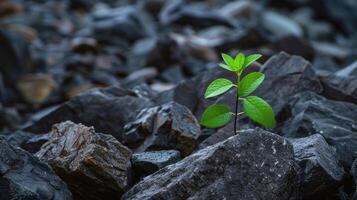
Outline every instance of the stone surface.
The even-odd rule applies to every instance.
[[[31,153],[36,153],[41,148],[42,144],[43,144],[48,141],[48,134],[36,134],[28,132],[22,131],[15,131],[17,132],[11,133],[5,137],[7,142],[12,145],[17,147],[21,147],[23,149]]]
[[[303,198],[308,199],[323,199],[336,193],[337,188],[342,184],[344,174],[344,170],[342,166],[339,162],[335,149],[328,145],[324,138],[319,134],[315,134],[308,137],[301,138],[297,139],[291,139],[294,150],[295,159],[299,165],[301,169],[300,174],[302,178],[302,190]]]
[[[137,152],[141,152],[149,150],[154,150],[175,149],[180,151],[185,156],[190,154],[193,150],[195,148],[196,142],[200,134],[200,126],[196,119],[186,107],[174,102],[170,102],[160,106],[144,109],[138,114],[135,120],[125,126],[124,141],[123,143],[133,149]]]
[[[40,161],[29,153],[19,148],[10,145],[4,138],[0,137],[0,199],[12,199],[51,200],[71,200],[72,196],[66,185],[53,171],[50,166]]]
[[[270,58],[263,66],[263,71],[265,75],[265,80],[263,85],[254,93],[258,96],[266,100],[272,107],[276,115],[279,115],[287,105],[290,98],[296,94],[303,91],[313,91],[318,93],[322,91],[322,87],[317,76],[315,76],[315,73],[311,66],[309,62],[301,57],[295,56],[291,56],[282,52]]]
[[[37,157],[49,163],[60,177],[67,183],[75,199],[99,200],[100,199],[119,199],[128,186],[130,181],[129,175],[131,167],[130,161],[131,155],[131,151],[116,140],[113,136],[100,133],[96,133],[93,127],[87,127],[81,124],[77,124],[67,121],[62,123],[54,125],[49,137],[49,141],[42,146],[40,151],[36,153]]]
[[[124,195],[122,199],[201,199],[285,199],[296,199],[299,194],[299,182],[297,168],[294,161],[293,150],[291,144],[283,138],[277,135],[258,129],[244,132],[215,145],[208,147],[197,152],[177,163],[164,168],[152,175],[147,177],[136,185]]]
[[[175,150],[164,150],[160,151],[153,151],[138,153],[133,154],[131,161],[133,166],[133,171],[135,182],[146,176],[151,174],[168,165],[175,163],[181,159],[181,155],[179,151]]]
[[[353,161],[354,154],[357,150],[357,137],[356,133],[357,127],[356,125],[357,113],[356,114],[357,106],[351,103],[328,100],[323,97],[310,92],[306,92],[298,94],[297,100],[291,103],[291,111],[292,117],[284,126],[282,131],[286,137],[291,137],[298,138],[307,136],[318,133],[322,135],[330,145],[336,148],[337,154],[339,159],[346,169],[349,170]]]
[[[122,139],[122,133],[124,125],[135,117],[135,112],[151,105],[152,104],[150,100],[143,97],[139,97],[132,91],[126,90],[116,86],[104,89],[94,89],[79,95],[73,98],[34,122],[31,126],[27,127],[26,130],[35,133],[48,133],[50,130],[52,125],[66,120],[70,120],[76,123],[82,123],[88,126],[94,126],[99,131],[108,134],[110,134],[120,140]]]

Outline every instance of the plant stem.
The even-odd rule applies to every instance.
[[[239,106],[238,102],[239,98],[239,85],[240,79],[240,75],[238,72],[237,77],[237,89],[236,91],[237,95],[236,93],[235,109],[234,125],[234,135],[238,134],[237,133],[237,124],[238,112]]]

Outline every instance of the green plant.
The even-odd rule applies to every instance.
[[[204,95],[206,99],[214,97],[223,94],[232,88],[236,88],[235,112],[230,112],[229,108],[225,105],[217,104],[209,106],[204,112],[201,119],[201,124],[208,128],[216,128],[227,124],[234,115],[234,134],[237,130],[237,119],[238,115],[244,114],[257,123],[265,127],[270,128],[275,127],[275,120],[274,113],[270,105],[262,99],[256,96],[250,96],[259,86],[263,82],[265,75],[260,72],[253,72],[246,75],[241,79],[242,74],[250,65],[261,57],[260,53],[247,56],[241,53],[240,53],[234,58],[226,54],[222,54],[223,62],[219,66],[236,74],[237,79],[235,84],[230,80],[223,78],[219,78],[215,80],[208,86]],[[238,113],[239,105],[239,101],[243,101],[243,112]]]

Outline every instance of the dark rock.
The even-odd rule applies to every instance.
[[[79,37],[75,38],[71,41],[71,47],[73,52],[80,53],[97,53],[98,51],[98,45],[97,41],[93,38]]]
[[[137,182],[144,177],[151,174],[168,165],[175,163],[181,159],[181,156],[179,151],[173,150],[165,150],[161,151],[154,151],[139,153],[133,154],[131,161],[133,166],[134,179],[136,183]]]
[[[76,123],[82,123],[88,126],[94,126],[99,131],[107,134],[111,134],[118,139],[121,140],[124,125],[128,122],[134,120],[136,112],[151,105],[152,104],[150,100],[146,98],[137,96],[134,92],[115,86],[104,89],[94,89],[76,96],[67,102],[56,108],[36,121],[30,126],[26,128],[27,131],[35,133],[48,133],[50,130],[52,125],[66,120],[70,120]]]
[[[341,162],[347,170],[350,168],[352,164],[354,154],[357,150],[357,135],[355,134],[357,129],[356,123],[357,115],[356,111],[357,107],[355,104],[344,102],[328,100],[321,96],[310,92],[303,93],[297,94],[297,100],[291,103],[291,109],[292,118],[284,126],[282,131],[286,137],[290,137],[299,138],[318,133],[322,135],[330,145],[336,148],[337,154]]]
[[[285,114],[280,113],[288,103],[289,99],[296,94],[303,91],[313,91],[318,93],[322,91],[322,87],[310,63],[306,60],[300,57],[296,56],[291,56],[282,52],[270,58],[263,66],[265,76],[265,80],[261,87],[257,90],[256,94],[266,100],[272,106],[274,111],[276,115],[283,115]],[[280,120],[279,116],[278,117],[278,122]]]
[[[171,67],[166,70],[162,72],[161,76],[165,81],[174,83],[178,83],[183,80],[185,79],[185,77],[180,66],[178,65],[174,65],[176,66]]]
[[[40,149],[42,145],[43,144],[48,141],[49,137],[48,138],[48,134],[36,134],[28,132],[22,131],[17,131],[15,132],[10,134],[5,137],[7,142],[13,146],[20,147],[25,150],[31,153],[35,153],[40,150]]]
[[[72,198],[71,194],[66,185],[52,170],[48,165],[40,161],[27,152],[19,148],[17,148],[9,144],[4,138],[0,138],[0,186],[1,190],[0,195],[0,199],[20,199],[43,200],[71,200]]]
[[[258,129],[244,132],[215,145],[208,147],[197,152],[184,159],[176,164],[170,165],[147,177],[136,185],[124,195],[122,199],[231,199],[298,199],[299,191],[299,182],[297,168],[294,161],[293,154],[293,149],[290,143],[281,137],[277,135]]]
[[[19,128],[22,122],[22,118],[18,112],[15,108],[7,107],[2,107],[4,106],[0,104],[0,130],[15,130]]]
[[[301,56],[306,59],[311,60],[314,56],[315,52],[311,45],[307,40],[300,38],[296,36],[286,36],[276,41],[269,46],[269,48],[271,48],[276,52],[284,51],[290,54],[295,55]]]
[[[193,150],[195,148],[196,142],[200,134],[200,126],[196,119],[186,107],[174,102],[170,102],[160,106],[144,109],[138,114],[135,120],[125,126],[124,141],[123,143],[131,148],[135,149],[136,152],[143,152],[149,150],[156,150],[175,149],[180,151],[185,156],[189,155]]]
[[[168,1],[164,7],[163,7],[159,16],[160,23],[165,26],[171,25],[175,25],[190,26],[197,28],[203,28],[211,26],[221,25],[222,26],[233,27],[237,26],[234,20],[228,17],[221,15],[213,10],[207,11],[208,7],[202,6],[186,6],[184,1],[180,0],[172,0]]]
[[[328,145],[324,138],[319,134],[315,134],[308,137],[297,139],[291,139],[294,149],[295,159],[301,168],[300,173],[302,180],[302,193],[304,199],[326,199],[326,197],[332,196],[336,191],[339,186],[342,182],[344,174],[343,166],[339,163],[337,153],[332,147]]]
[[[67,183],[74,196],[75,199],[88,199],[92,200],[107,199],[119,199],[129,184],[129,175],[131,167],[130,161],[131,155],[131,151],[116,140],[113,136],[100,133],[96,133],[93,127],[87,127],[81,124],[75,124],[69,121],[54,125],[49,137],[49,141],[44,144],[39,152],[35,153],[37,157],[49,163],[60,177]]]
[[[323,90],[322,95],[327,98],[330,99],[340,101],[345,101],[357,104],[357,78],[352,76],[346,77],[340,77],[333,74],[330,75],[325,77],[323,77],[320,79],[324,89]]]
[[[344,77],[353,76],[357,77],[357,61],[354,62],[348,66],[336,72],[335,75],[340,77]]]

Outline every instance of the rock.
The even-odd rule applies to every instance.
[[[128,76],[125,81],[129,82],[133,82],[137,81],[144,82],[152,80],[157,76],[158,76],[158,72],[156,68],[148,67],[136,71],[128,75]]]
[[[79,37],[75,37],[71,42],[71,48],[73,52],[80,53],[88,53],[86,52],[97,53],[98,51],[98,45],[97,41],[93,38]]]
[[[23,8],[19,3],[5,1],[1,1],[0,4],[0,18],[2,18],[22,12]]]
[[[223,199],[290,199],[295,199],[299,193],[299,182],[297,168],[294,162],[293,150],[291,144],[280,136],[258,129],[244,132],[215,145],[203,149],[195,153],[175,164],[170,165],[147,177],[136,185],[123,196],[122,200],[133,199]]]
[[[18,112],[15,108],[7,107],[3,107],[1,103],[0,104],[0,130],[15,130],[21,127],[22,121],[23,121],[22,118]]]
[[[330,145],[336,149],[339,159],[346,169],[350,168],[352,164],[354,154],[357,150],[357,135],[355,134],[357,129],[356,122],[357,116],[356,109],[357,111],[357,106],[354,104],[346,102],[332,101],[311,92],[306,92],[297,94],[297,99],[290,104],[292,117],[284,126],[282,131],[285,135],[287,137],[299,138],[318,133],[322,135]]]
[[[169,68],[162,72],[161,76],[165,81],[173,83],[178,83],[183,80],[185,79],[185,77],[180,66],[178,65],[176,65]]]
[[[136,183],[137,182],[144,177],[151,174],[168,165],[175,163],[181,159],[181,155],[179,151],[175,150],[164,150],[162,151],[152,151],[133,154],[131,161],[133,166],[134,179]]]
[[[272,11],[267,11],[262,14],[261,19],[261,25],[270,32],[275,39],[281,38],[287,36],[291,36],[291,35],[299,37],[303,37],[303,31],[299,25],[299,24],[294,21],[288,17],[277,13]]]
[[[144,108],[151,106],[152,102],[148,99],[143,97],[139,97],[132,91],[126,90],[116,86],[115,86],[104,89],[96,89],[90,90],[75,97],[46,114],[39,119],[34,121],[32,125],[28,126],[25,130],[35,133],[47,133],[51,130],[51,126],[56,123],[59,123],[66,120],[70,120],[76,123],[82,123],[88,126],[94,126],[97,131],[112,135],[121,141],[124,125],[134,119],[136,112]]]
[[[313,91],[318,93],[322,92],[322,87],[310,63],[304,59],[300,57],[296,56],[291,56],[287,54],[282,52],[272,57],[263,65],[263,69],[265,76],[265,81],[255,93],[258,97],[259,96],[264,99],[272,106],[274,111],[278,118],[278,122],[280,119],[279,114],[284,115],[283,110],[285,106],[287,106],[289,99],[296,94],[303,91]],[[286,117],[280,116],[284,119]]]
[[[325,199],[326,197],[333,196],[339,186],[342,182],[344,174],[343,166],[339,163],[337,153],[332,147],[328,145],[324,138],[319,134],[315,134],[308,137],[289,140],[293,143],[295,159],[301,168],[300,173],[303,181],[302,186],[302,193],[304,199]]]
[[[322,84],[324,88],[322,95],[325,97],[329,99],[340,101],[345,101],[357,104],[357,78],[352,76],[346,77],[342,77],[332,74],[326,77],[323,77],[320,79]]]
[[[185,6],[185,2],[181,0],[169,0],[166,4],[162,9],[160,13],[159,18],[160,23],[164,26],[176,25],[187,26],[192,26],[196,28],[203,28],[211,26],[217,26],[219,25],[229,27],[234,27],[238,25],[232,19],[219,14],[219,13],[214,10],[206,11],[210,8],[203,6]]]
[[[196,119],[186,107],[174,102],[170,102],[160,106],[144,109],[137,115],[135,120],[125,126],[124,141],[123,143],[137,152],[142,152],[150,150],[154,150],[175,149],[180,151],[185,156],[189,155],[193,150],[195,148],[196,142],[200,134],[200,126]]]
[[[336,58],[342,60],[346,59],[351,52],[348,48],[340,47],[339,45],[325,42],[318,42],[314,41],[316,42],[311,42],[312,46],[316,52],[318,54]]]
[[[268,47],[272,49],[276,52],[284,51],[285,52],[290,54],[302,56],[304,58],[311,61],[315,54],[314,50],[309,42],[305,39],[294,36],[287,36],[281,38],[270,45]]]
[[[131,168],[130,160],[131,156],[131,151],[116,140],[113,136],[100,133],[96,133],[93,127],[87,127],[81,124],[77,124],[67,121],[62,123],[54,125],[49,137],[49,141],[42,146],[40,151],[36,153],[37,157],[49,163],[60,177],[67,183],[75,199],[86,199],[90,200],[109,199],[119,199],[128,186],[130,181],[128,176]]]
[[[25,150],[31,153],[35,153],[40,150],[41,146],[49,139],[48,134],[36,134],[28,132],[22,131],[17,131],[15,132],[5,136],[6,141],[13,146],[18,147],[20,147]]]
[[[357,77],[357,61],[354,62],[348,66],[343,69],[340,70],[335,73],[336,76],[343,77],[353,76]]]
[[[56,83],[52,76],[48,74],[27,74],[25,75],[20,77],[18,80],[16,84],[17,88],[26,101],[36,106],[37,106],[43,103],[51,94],[56,88]]]
[[[244,0],[240,1],[236,1],[225,4],[219,11],[223,15],[229,17],[233,17],[237,19],[239,19],[243,17],[251,21],[256,19],[258,8],[257,4],[254,3],[250,1]]]
[[[1,188],[0,199],[20,199],[43,200],[71,200],[72,198],[71,194],[66,185],[53,171],[48,165],[40,161],[27,152],[19,148],[17,148],[9,144],[5,139],[0,137],[0,184]]]

